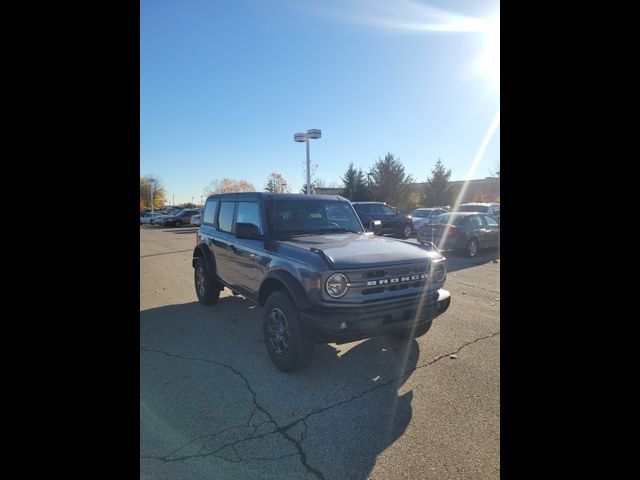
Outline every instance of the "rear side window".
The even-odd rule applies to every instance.
[[[366,213],[370,213],[369,205],[367,204],[362,204],[358,205],[354,205],[355,208],[357,212]]]
[[[218,203],[218,201],[213,199],[209,199],[206,203],[204,211],[203,223],[214,225],[215,214]]]
[[[384,214],[389,215],[395,215],[396,213],[392,208],[386,205],[380,205],[381,208]]]
[[[232,228],[234,210],[235,208],[235,202],[222,202],[220,206],[218,220],[218,228],[222,231],[230,233]]]
[[[236,223],[248,223],[253,224],[261,228],[260,215],[258,205],[258,203],[252,202],[239,202],[236,217]]]
[[[473,228],[479,228],[483,226],[482,221],[477,215],[471,215],[473,216],[467,218],[467,224]]]
[[[488,226],[492,227],[496,227],[500,225],[499,224],[496,219],[490,216],[486,216],[485,214],[484,218]]]
[[[475,228],[481,227],[484,225],[483,224],[479,216],[470,216],[468,220],[469,225],[470,225]]]

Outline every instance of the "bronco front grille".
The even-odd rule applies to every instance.
[[[395,292],[420,287],[430,280],[429,263],[424,262],[414,264],[392,267],[385,269],[354,271],[348,272],[350,287],[350,297],[362,295],[372,295],[382,293],[386,291],[391,292]]]

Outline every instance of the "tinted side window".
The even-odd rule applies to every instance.
[[[479,228],[483,226],[483,224],[479,216],[470,216],[468,220],[468,224],[474,228]]]
[[[222,231],[227,232],[231,232],[232,225],[233,221],[233,215],[235,207],[235,202],[221,202],[218,218],[218,228]]]
[[[214,225],[215,214],[218,203],[218,201],[213,199],[209,199],[206,203],[204,211],[203,223]]]
[[[498,227],[499,225],[499,224],[496,219],[490,216],[486,216],[485,214],[484,218],[488,226],[493,227]]]
[[[365,204],[360,204],[362,205],[354,205],[354,209],[355,208],[357,212],[364,213],[368,213],[370,212],[369,205]]]
[[[380,205],[384,214],[389,215],[396,215],[396,213],[393,209],[386,205]]]
[[[239,202],[237,211],[236,216],[236,223],[250,223],[256,225],[261,229],[260,213],[258,203],[252,202]]]

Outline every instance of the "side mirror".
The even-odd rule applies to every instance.
[[[236,223],[235,228],[235,234],[236,238],[245,239],[255,239],[260,237],[260,233],[259,228],[257,225],[250,223]]]

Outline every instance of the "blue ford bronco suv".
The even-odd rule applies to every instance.
[[[433,319],[446,311],[450,303],[450,293],[442,288],[446,278],[446,260],[432,244],[422,245],[406,241],[376,236],[365,230],[350,202],[342,196],[254,193],[213,194],[207,198],[192,260],[197,297],[202,304],[212,304],[218,301],[222,289],[226,287],[263,307],[262,328],[268,354],[275,365],[286,372],[302,369],[309,363],[315,342],[344,343],[383,334],[405,340],[424,335],[429,329]]]

